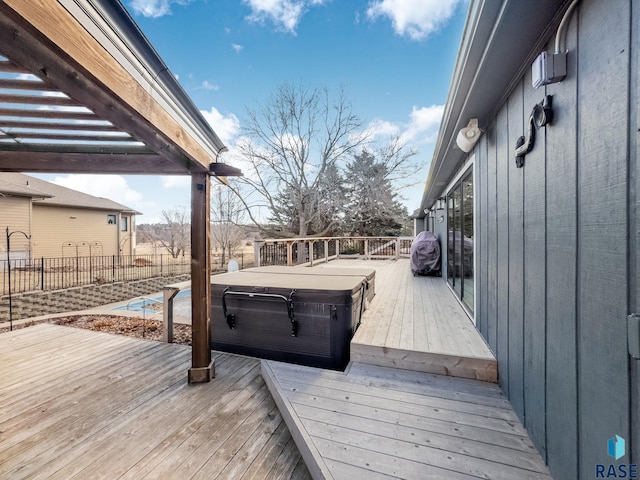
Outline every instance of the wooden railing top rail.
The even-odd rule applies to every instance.
[[[335,236],[333,237],[309,237],[287,238],[256,239],[255,242],[266,243],[289,242],[302,242],[332,240],[365,240],[369,239],[390,240],[413,240],[414,236],[402,236],[398,237],[390,236]]]

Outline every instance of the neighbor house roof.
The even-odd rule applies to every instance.
[[[58,185],[33,177],[19,173],[6,172],[0,174],[0,194],[32,197],[37,204],[102,210],[116,212],[136,214],[141,213],[109,199],[94,196]]]
[[[514,86],[514,81],[519,81],[556,29],[566,8],[560,8],[570,2],[566,0],[539,0],[535,2],[519,0],[505,0],[500,2],[472,1],[470,5],[435,148],[421,204],[417,213],[424,218],[424,210],[430,208],[441,194],[456,171],[463,165],[468,156],[456,146],[455,140],[459,130],[466,126],[471,118],[478,118],[480,128],[484,130],[488,126]]]

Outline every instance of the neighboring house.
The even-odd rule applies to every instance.
[[[609,466],[613,465],[618,478],[629,478],[630,464],[640,464],[640,324],[639,290],[640,196],[638,188],[640,27],[639,2],[622,0],[568,2],[560,0],[506,0],[498,2],[472,1],[421,206],[415,214],[418,230],[435,230],[443,248],[443,279],[462,303],[498,359],[500,383],[556,479],[614,478]],[[553,54],[557,37],[561,52],[567,52],[566,78],[534,89],[532,63],[542,51]],[[530,120],[535,107],[534,123],[542,124],[546,95],[552,96],[552,122],[535,130],[535,140],[529,152],[517,159],[516,148],[531,141]],[[478,142],[466,154],[458,147],[457,135],[475,117],[481,130]],[[554,68],[560,70],[560,55]]]
[[[9,232],[20,231],[31,236],[30,241],[22,234],[11,234],[11,258],[24,258],[115,255],[133,255],[135,251],[135,216],[138,212],[108,199],[96,197],[19,173],[0,173],[0,225],[4,237],[8,226]],[[6,242],[0,242],[0,249],[6,252]]]

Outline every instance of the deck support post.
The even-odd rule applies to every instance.
[[[188,370],[188,383],[200,383],[209,382],[215,375],[215,366],[212,360],[210,343],[211,339],[211,325],[210,321],[211,311],[210,280],[211,273],[210,250],[210,179],[208,173],[192,173],[191,203],[191,278],[192,300],[192,367]]]

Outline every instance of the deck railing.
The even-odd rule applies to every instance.
[[[316,263],[327,262],[339,258],[384,259],[397,259],[401,257],[409,257],[412,237],[309,237],[305,238],[271,239],[256,240],[254,244],[255,252],[255,262],[256,266],[279,265],[312,265]]]

